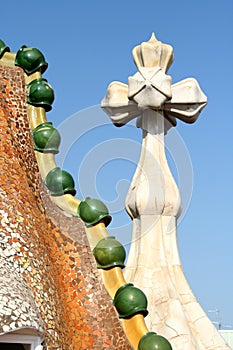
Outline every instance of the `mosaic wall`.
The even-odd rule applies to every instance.
[[[86,349],[111,349],[126,350],[131,348],[122,329],[116,312],[100,278],[92,252],[88,244],[83,224],[78,218],[71,218],[64,215],[51,201],[38,172],[27,117],[27,108],[23,73],[20,67],[0,67],[0,174],[1,178],[0,203],[0,262],[1,266],[0,285],[0,334],[26,327],[34,329],[45,336],[45,349],[73,349],[77,350]],[[22,293],[17,293],[18,285],[22,283]],[[18,309],[18,316],[13,312]],[[10,279],[15,281],[11,286]]]
[[[42,321],[31,290],[21,275],[14,267],[13,262],[8,262],[5,256],[1,253],[0,258],[0,297],[1,321],[1,332],[5,333],[17,329],[26,329],[30,328],[31,333],[43,337],[44,330]],[[6,236],[5,242],[8,242],[8,236]]]

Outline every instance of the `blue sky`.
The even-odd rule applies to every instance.
[[[232,219],[233,215],[233,141],[231,127],[233,115],[231,104],[233,88],[233,0],[212,1],[208,0],[185,1],[181,0],[159,2],[150,0],[140,1],[80,1],[76,0],[55,2],[43,0],[39,2],[24,1],[16,2],[4,2],[1,6],[1,37],[10,47],[12,51],[17,51],[23,44],[39,48],[45,56],[50,68],[43,74],[55,90],[55,100],[52,111],[47,114],[47,119],[62,131],[62,155],[58,156],[57,161],[63,168],[71,173],[75,179],[78,197],[90,196],[99,198],[109,204],[114,219],[108,230],[125,243],[130,242],[130,221],[123,210],[124,198],[139,155],[141,138],[140,130],[135,128],[133,124],[120,129],[114,127],[99,107],[100,102],[104,96],[109,83],[114,80],[126,83],[128,76],[136,72],[131,53],[133,47],[150,38],[153,31],[158,39],[173,46],[175,58],[174,62],[168,73],[172,76],[173,82],[189,77],[195,77],[208,98],[208,104],[195,124],[189,125],[179,122],[174,132],[175,141],[171,141],[171,165],[179,185],[184,203],[184,213],[178,225],[178,232],[180,251],[184,271],[195,294],[206,312],[218,308],[220,312],[223,324],[233,325],[233,281],[232,277],[233,257],[232,251],[233,241]],[[179,141],[181,145],[179,156],[175,156]],[[215,313],[208,314],[215,322]]]

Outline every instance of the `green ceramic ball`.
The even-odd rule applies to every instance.
[[[78,216],[88,225],[94,225],[101,221],[102,219],[107,227],[110,223],[112,219],[105,204],[101,201],[97,199],[91,199],[90,197],[86,197],[85,200],[81,201],[78,208]]]
[[[124,268],[125,267],[124,262],[126,257],[126,253],[124,248],[121,243],[116,240],[114,236],[109,236],[99,241],[93,251],[97,264],[97,267],[101,269],[107,269],[112,268],[118,266],[122,268]]]
[[[75,195],[76,191],[74,188],[74,182],[73,178],[69,173],[65,171],[60,169],[59,167],[56,167],[50,171],[47,175],[45,179],[45,184],[48,188],[50,190],[50,194],[54,196],[60,196],[58,195],[68,194]]]
[[[15,65],[20,67],[29,75],[37,71],[44,73],[48,66],[48,64],[45,60],[44,56],[41,52],[41,51],[36,48],[30,47],[23,45],[17,52],[15,60]]]
[[[162,336],[158,335],[154,332],[149,332],[146,334],[140,339],[138,347],[138,350],[172,350],[171,344],[170,344],[168,340]]]
[[[113,304],[116,308],[119,314],[119,318],[127,319],[137,314],[141,314],[145,317],[148,313],[147,308],[147,299],[145,295],[140,289],[135,287],[132,283],[128,283],[119,288],[115,295],[113,302]]]
[[[49,111],[52,109],[52,104],[54,100],[54,92],[51,86],[47,81],[47,80],[43,78],[39,78],[30,82],[27,86],[28,97],[27,98],[27,102],[32,105],[36,107],[43,107],[47,113]]]
[[[53,153],[55,154],[59,152],[59,147],[61,140],[60,134],[59,133],[56,128],[54,128],[50,122],[46,122],[37,126],[32,132],[32,134],[34,142],[34,149],[41,152],[46,153]]]

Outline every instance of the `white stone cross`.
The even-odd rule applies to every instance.
[[[180,194],[169,168],[165,154],[164,137],[169,128],[176,125],[176,118],[188,123],[192,123],[196,121],[201,111],[207,103],[207,99],[194,78],[189,78],[172,85],[172,79],[166,72],[174,60],[172,46],[159,42],[152,33],[150,40],[134,48],[132,53],[138,72],[128,79],[128,85],[118,82],[112,82],[109,86],[101,105],[116,126],[122,126],[137,116],[137,126],[142,128],[143,134],[141,156],[127,195],[125,205],[128,213],[133,221],[132,238],[128,260],[124,274],[127,282],[132,282],[147,294],[149,314],[146,320],[149,329],[163,335],[171,341],[174,350],[229,349],[203,311],[194,296],[187,282],[182,269],[177,246],[176,227],[176,222],[181,210]]]
[[[145,109],[150,109],[156,111],[162,111],[165,117],[174,123],[176,117],[189,124],[195,122],[200,112],[207,102],[207,98],[201,90],[196,80],[191,77],[175,84],[171,85],[171,77],[165,74],[174,60],[172,47],[157,40],[153,33],[150,40],[134,48],[132,53],[138,72],[132,77],[128,77],[128,85],[118,82],[112,82],[109,86],[105,97],[102,102],[101,106],[111,118],[114,124],[120,126],[125,124],[132,119],[141,115]]]

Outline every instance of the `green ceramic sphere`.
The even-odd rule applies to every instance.
[[[30,82],[27,86],[28,95],[27,100],[28,103],[36,107],[43,107],[47,113],[49,111],[52,109],[52,104],[54,100],[54,92],[51,86],[47,81],[47,80],[43,78],[39,78]]]
[[[114,236],[109,236],[99,241],[93,251],[97,264],[97,267],[101,269],[107,269],[112,268],[118,266],[122,268],[124,268],[125,267],[124,262],[126,257],[126,253],[124,248],[121,244],[121,243],[116,240]]]
[[[116,308],[119,314],[119,318],[127,319],[130,318],[136,314],[142,314],[145,318],[148,314],[147,307],[147,299],[144,293],[138,288],[134,287],[132,283],[129,283],[119,288],[115,295],[113,302],[113,304]]]
[[[46,62],[44,57],[42,53],[37,49],[32,47],[28,47],[24,45],[18,50],[15,60],[15,65],[20,67],[29,75],[37,71],[44,73],[48,66],[48,63]]]
[[[61,140],[60,134],[59,133],[56,128],[54,128],[51,122],[46,122],[37,126],[32,132],[32,134],[34,142],[34,149],[41,152],[46,153],[51,153],[55,154],[59,152],[59,147]]]
[[[74,195],[76,194],[76,190],[74,188],[74,181],[72,177],[69,173],[65,171],[60,169],[59,167],[56,167],[50,171],[47,175],[45,179],[45,184],[48,188],[50,190],[50,194],[54,196],[57,196],[65,194],[69,194]]]
[[[78,208],[78,216],[88,225],[92,225],[96,224],[102,220],[104,220],[106,226],[108,226],[110,223],[112,219],[109,213],[107,208],[103,202],[97,199],[91,199],[90,197],[86,197],[85,200],[81,201]]]
[[[1,39],[0,41],[0,59],[4,54],[5,52],[9,52],[10,50],[11,49],[7,46],[5,44]]]
[[[159,335],[158,335],[154,332],[149,332],[146,334],[140,339],[138,347],[138,350],[172,350],[171,344],[169,343],[167,339]]]

